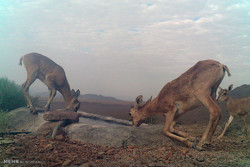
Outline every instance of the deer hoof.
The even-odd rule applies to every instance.
[[[194,149],[198,151],[203,151],[205,150],[201,147],[197,147],[197,145]]]
[[[38,112],[36,111],[32,113],[34,114],[32,115],[38,115]]]
[[[222,138],[222,136],[220,136],[216,138],[218,139],[218,140]]]
[[[195,148],[199,142],[199,141],[196,137],[193,142],[192,148]]]
[[[49,108],[48,107],[44,107],[44,112],[48,112],[49,110]]]
[[[34,109],[36,108],[30,108],[30,113],[32,113],[34,115],[38,114],[36,110]]]
[[[193,143],[192,148],[199,151],[203,151],[205,150],[201,147],[197,146],[199,142],[200,141],[196,138],[194,142]]]
[[[211,148],[212,146],[212,144],[210,143],[204,143],[204,145],[202,145],[206,148]]]
[[[34,115],[38,115],[38,112],[34,109],[33,111],[32,109],[32,114]]]

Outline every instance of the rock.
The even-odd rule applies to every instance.
[[[54,149],[52,144],[48,144],[45,148],[45,150],[53,150]]]
[[[34,115],[30,113],[30,109],[25,107],[22,107],[8,112],[9,118],[10,127],[14,129],[16,129],[16,131],[20,131],[35,132],[39,129],[39,127],[45,123],[46,121],[43,119],[42,114]]]
[[[182,150],[182,154],[186,155],[190,150],[190,148],[185,148]]]
[[[78,143],[75,141],[77,140],[72,139],[69,139],[69,143],[74,144]]]
[[[8,139],[2,139],[4,140],[0,140],[0,145],[6,145],[10,144],[15,143],[15,141]]]
[[[64,161],[62,165],[62,166],[66,166],[71,164],[72,160],[68,159]]]
[[[195,159],[199,162],[204,162],[205,161],[205,157],[199,157]]]
[[[136,161],[137,159],[138,161],[139,157],[138,155],[134,155],[133,157]]]
[[[75,112],[63,111],[54,111],[50,112],[46,112],[43,116],[44,120],[49,121],[55,121],[70,120],[72,122],[79,122],[79,114]]]
[[[88,162],[83,164],[79,167],[96,167],[96,164],[93,162]]]
[[[113,149],[111,149],[107,151],[106,154],[111,155],[115,154],[115,150]]]
[[[10,147],[12,148],[8,148],[5,152],[6,155],[10,155],[14,153],[15,147]]]
[[[51,134],[56,126],[58,125],[58,122],[47,122],[41,126],[37,131],[36,133],[39,135],[41,135],[45,136]],[[58,132],[57,134],[59,134]]]
[[[134,149],[134,146],[131,145],[127,147],[130,149]]]
[[[85,143],[89,143],[101,145],[112,146],[121,146],[125,148],[134,149],[133,146],[143,146],[156,147],[164,145],[172,145],[175,143],[171,139],[165,136],[162,132],[164,125],[149,125],[145,126],[143,125],[137,128],[130,126],[131,122],[117,119],[110,117],[101,116],[86,114],[80,111],[79,112],[82,117],[78,118],[78,113],[73,112],[59,111],[47,112],[49,113],[34,115],[30,114],[29,110],[25,109],[20,109],[9,113],[12,114],[11,123],[15,129],[23,129],[23,128],[27,131],[35,132],[39,134],[47,136],[51,135],[54,129],[58,124],[58,122],[46,122],[43,118],[43,115],[47,115],[44,118],[48,120],[52,120],[73,119],[72,114],[74,115],[74,119],[80,119],[78,123],[73,123],[64,127],[60,127],[57,133],[56,132],[57,136],[61,134],[66,135],[70,138],[77,141],[76,144]],[[62,136],[57,139],[62,140]],[[52,117],[58,117],[53,119]]]
[[[121,125],[115,124],[99,120],[95,120],[87,118],[82,118],[81,116],[79,123],[74,123],[67,126],[64,129],[69,138],[86,143],[90,143],[99,145],[114,146],[122,146],[125,148],[129,147],[129,149],[133,149],[137,146],[141,146],[148,145],[151,147],[156,147],[164,145],[172,145],[173,141],[162,133],[162,129],[164,128],[164,125],[149,125],[136,128],[132,127],[133,126]]]
[[[59,141],[63,141],[65,138],[61,133],[60,135],[58,135],[54,138]]]
[[[98,155],[104,155],[106,153],[104,152],[98,152]]]

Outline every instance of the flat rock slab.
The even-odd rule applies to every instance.
[[[70,125],[65,127],[65,131],[67,135],[71,138],[75,140],[84,142],[89,143],[101,145],[120,146],[137,146],[158,147],[164,145],[170,145],[175,143],[171,139],[165,136],[162,132],[164,125],[146,125],[138,127],[133,127],[129,125],[125,125],[116,123],[105,122],[107,121],[96,120],[80,117],[79,123],[74,123]]]
[[[147,147],[158,147],[164,145],[175,145],[173,141],[167,137],[162,132],[164,125],[149,125],[143,124],[137,128],[132,127],[130,121],[116,119],[111,117],[106,117],[98,115],[92,114],[87,113],[79,111],[79,115],[82,115],[79,119],[79,123],[73,123],[63,128],[67,135],[74,140],[81,141],[88,143],[103,145],[118,146],[143,146],[147,145]],[[45,134],[51,133],[54,128],[59,122],[48,122],[43,119],[43,113],[39,113],[38,115],[32,115],[28,108],[20,108],[10,112],[11,117],[10,122],[11,126],[19,131],[28,131],[40,134]]]
[[[47,122],[45,123],[39,127],[39,128],[36,133],[36,134],[45,136],[50,135],[51,135],[54,129],[59,123],[60,122]]]
[[[44,120],[49,121],[57,121],[70,120],[72,122],[79,122],[79,114],[75,112],[63,111],[54,111],[50,112],[46,112],[43,116]]]
[[[29,108],[25,107],[21,107],[11,111],[8,113],[10,126],[14,131],[18,131],[35,132],[39,129],[40,126],[47,122],[43,118],[43,114],[39,113],[38,115],[34,115],[31,113]]]

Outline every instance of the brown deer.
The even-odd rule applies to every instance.
[[[182,142],[188,146],[188,147],[192,147],[202,151],[202,147],[205,142],[209,142],[210,143],[215,130],[221,117],[221,110],[219,106],[216,102],[216,91],[224,77],[226,71],[230,77],[229,69],[224,65],[216,61],[212,60],[203,60],[205,61],[200,61],[176,79],[166,84],[155,99],[151,100],[152,96],[143,106],[142,103],[142,96],[138,96],[133,107],[131,107],[129,113],[132,118],[132,125],[138,127],[147,117],[152,116],[158,114],[165,115],[166,120],[163,132],[167,136]],[[198,143],[196,138],[189,136],[188,134],[178,130],[174,129],[175,124],[180,115],[201,105],[202,104],[208,109],[210,113],[210,117],[209,122],[205,131],[199,143]]]
[[[20,63],[18,64],[22,65],[22,61],[23,62],[27,72],[27,78],[26,82],[22,84],[22,86],[27,103],[34,115],[35,113],[36,115],[36,111],[32,104],[28,91],[29,91],[29,88],[33,82],[37,79],[41,80],[48,88],[50,92],[49,94],[49,98],[44,108],[46,112],[50,110],[50,105],[52,101],[56,94],[57,89],[61,94],[62,94],[65,101],[66,107],[67,110],[74,111],[76,112],[79,108],[80,107],[80,103],[77,98],[79,97],[80,93],[78,89],[75,93],[74,89],[70,90],[70,86],[68,82],[63,68],[47,57],[37,53],[31,53],[25,55],[20,58]]]
[[[219,137],[216,139],[221,139],[224,135],[226,130],[230,124],[233,120],[235,116],[239,116],[243,119],[244,123],[244,129],[247,137],[247,123],[248,113],[250,110],[250,97],[248,97],[240,99],[232,99],[230,95],[230,91],[231,91],[233,87],[232,83],[228,88],[229,89],[223,89],[219,87],[219,92],[218,90],[219,95],[217,99],[219,101],[226,101],[227,108],[229,112],[230,116],[228,122],[227,122],[223,131]]]

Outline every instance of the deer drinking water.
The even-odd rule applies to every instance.
[[[75,93],[74,89],[70,90],[70,86],[68,82],[63,68],[47,57],[37,53],[32,53],[24,55],[20,59],[20,65],[22,65],[22,61],[26,69],[27,73],[27,78],[26,82],[22,84],[22,86],[27,103],[34,115],[36,111],[32,104],[28,91],[32,83],[37,79],[41,80],[48,88],[50,92],[49,94],[49,98],[44,108],[46,112],[50,110],[50,105],[52,101],[56,94],[57,89],[60,93],[61,93],[64,99],[66,105],[66,109],[70,111],[75,111],[75,112],[79,109],[80,105],[80,103],[77,98],[79,97],[80,93],[78,89]]]
[[[233,120],[235,116],[239,116],[243,119],[244,123],[244,129],[247,137],[247,123],[248,113],[250,110],[250,97],[248,97],[240,99],[232,99],[230,95],[230,91],[232,90],[233,86],[234,85],[231,85],[227,88],[229,89],[223,89],[219,87],[219,95],[217,99],[219,101],[226,101],[227,108],[229,112],[230,116],[228,122],[227,122],[223,131],[219,137],[216,139],[221,139],[224,135],[226,130],[230,124]]]
[[[212,60],[203,60],[205,61],[200,61],[176,79],[166,84],[155,99],[151,100],[152,96],[143,106],[142,103],[142,96],[138,96],[135,102],[134,107],[131,108],[129,113],[133,120],[132,125],[135,126],[139,126],[147,117],[152,116],[158,114],[165,115],[166,119],[165,125],[163,131],[165,135],[169,137],[177,140],[184,143],[189,147],[193,147],[198,150],[202,150],[202,145],[206,142],[210,143],[217,126],[221,117],[221,110],[219,106],[216,102],[216,91],[224,77],[226,71],[230,77],[229,69],[224,65],[216,61]],[[173,128],[176,122],[180,115],[201,105],[202,104],[207,108],[210,113],[210,117],[209,122],[205,131],[198,145],[196,138],[192,137],[185,133]]]

